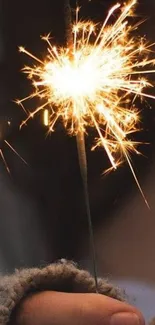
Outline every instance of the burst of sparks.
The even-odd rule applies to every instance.
[[[83,132],[87,133],[88,127],[96,128],[96,142],[93,148],[101,146],[104,148],[109,158],[112,168],[116,169],[122,161],[123,156],[126,158],[138,184],[136,176],[131,165],[130,154],[131,151],[138,153],[136,148],[138,144],[131,139],[131,134],[139,130],[139,111],[136,107],[136,100],[137,96],[151,98],[155,97],[145,92],[145,88],[153,86],[144,76],[155,71],[151,66],[155,63],[155,59],[148,58],[149,53],[153,44],[148,44],[144,38],[135,38],[132,32],[138,28],[139,22],[134,26],[130,25],[127,19],[133,15],[133,9],[137,0],[132,0],[123,6],[117,4],[110,9],[106,18],[101,27],[92,23],[91,21],[83,22],[78,19],[79,11],[77,7],[75,24],[73,24],[73,48],[58,48],[51,43],[49,35],[43,38],[48,44],[46,60],[42,60],[32,54],[22,47],[20,47],[20,51],[26,53],[35,61],[35,65],[31,66],[26,66],[23,70],[31,80],[35,90],[30,96],[18,102],[23,106],[25,100],[37,97],[40,99],[40,105],[28,115],[26,119],[22,122],[21,126],[40,111],[45,110],[44,119],[44,124],[49,125],[49,131],[53,131],[56,123],[58,119],[62,119],[63,123],[70,134],[75,135],[79,132]],[[119,11],[119,16],[111,26],[109,23],[109,19]],[[46,110],[48,106],[48,113]]]

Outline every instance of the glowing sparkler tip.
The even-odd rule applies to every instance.
[[[133,9],[137,1],[133,0],[124,5],[118,3],[111,8],[101,28],[96,26],[91,21],[83,22],[78,20],[79,6],[76,10],[76,20],[73,26],[73,48],[58,48],[50,43],[50,34],[41,38],[48,43],[48,53],[46,59],[42,61],[22,47],[18,48],[23,52],[30,56],[37,64],[30,67],[25,67],[24,71],[32,82],[32,86],[35,87],[35,92],[26,98],[29,99],[38,97],[42,104],[35,111],[31,112],[22,124],[23,125],[36,114],[43,110],[44,114],[43,123],[48,126],[49,130],[53,131],[56,123],[59,118],[63,121],[65,126],[69,133],[75,135],[79,132],[87,132],[87,126],[92,127],[97,131],[98,138],[93,149],[97,147],[103,147],[107,154],[113,169],[115,169],[122,163],[123,157],[127,160],[137,183],[136,176],[130,162],[130,151],[137,153],[136,149],[137,143],[130,139],[130,134],[139,130],[139,113],[136,107],[137,96],[141,98],[146,97],[155,99],[155,97],[146,93],[144,89],[152,86],[151,82],[142,76],[155,72],[155,69],[149,68],[155,63],[155,59],[148,58],[151,47],[144,38],[135,39],[131,33],[140,25],[132,26],[128,24],[128,17],[133,15]],[[119,14],[114,24],[108,26],[108,22],[117,9]],[[23,105],[23,100],[18,103]],[[145,69],[146,65],[149,69]]]

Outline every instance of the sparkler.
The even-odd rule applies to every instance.
[[[41,104],[36,109],[29,113],[26,119],[22,122],[21,127],[25,124],[38,113],[48,108],[48,119],[49,132],[54,130],[57,120],[61,119],[65,127],[69,134],[77,136],[78,149],[80,164],[82,167],[84,183],[87,184],[87,171],[84,141],[84,136],[88,131],[88,127],[96,130],[96,141],[92,149],[99,147],[103,147],[108,156],[112,169],[116,169],[122,162],[125,158],[129,165],[141,193],[147,205],[148,205],[132,166],[131,161],[130,152],[139,153],[137,149],[138,142],[133,141],[131,137],[133,133],[139,130],[139,111],[136,107],[136,98],[155,98],[152,94],[147,93],[145,89],[153,86],[144,76],[155,72],[153,67],[155,60],[149,57],[153,44],[149,44],[144,38],[135,38],[132,33],[138,29],[140,22],[135,24],[134,26],[129,24],[128,19],[133,16],[133,10],[136,4],[137,0],[130,0],[127,4],[123,5],[117,4],[110,9],[106,18],[102,25],[96,25],[90,21],[83,22],[79,20],[79,8],[76,9],[76,18],[74,24],[69,23],[67,33],[67,46],[58,48],[50,42],[50,35],[41,38],[48,43],[46,60],[40,59],[22,47],[20,47],[20,51],[25,53],[33,59],[35,63],[31,66],[26,66],[23,70],[31,81],[35,91],[29,96],[19,101],[19,104],[24,108],[23,104],[26,99],[39,98]],[[112,25],[109,24],[110,17],[119,12],[118,17]],[[44,121],[48,121],[44,114]],[[83,150],[83,157],[81,154]]]
[[[87,160],[85,144],[85,135],[83,130],[79,130],[76,135],[77,148],[79,161],[80,170],[83,184],[85,202],[86,206],[86,210],[88,222],[89,232],[90,238],[90,242],[92,257],[93,270],[95,283],[96,293],[98,292],[98,288],[97,269],[96,256],[93,230],[91,213],[88,189],[88,179],[87,164]],[[65,0],[64,9],[65,7],[65,15],[66,37],[66,43],[69,49],[70,53],[72,53],[74,46],[73,38],[72,33],[72,20],[70,2],[69,0]],[[78,21],[78,16],[76,16],[76,20]]]
[[[83,184],[84,190],[84,194],[86,206],[86,210],[88,219],[89,230],[92,255],[93,264],[94,276],[96,288],[96,292],[98,292],[97,272],[96,265],[96,261],[93,231],[91,214],[90,212],[90,208],[87,179],[87,161],[85,147],[85,138],[84,131],[78,127],[77,128],[76,136],[79,162],[80,168]],[[74,47],[72,30],[71,11],[69,0],[65,0],[64,3],[64,11],[66,31],[66,43],[69,53],[70,57],[74,58],[73,57],[73,49]],[[43,120],[44,125],[47,126],[49,125],[51,131],[51,122],[50,124],[51,119],[49,119],[49,110],[41,106],[41,110],[44,109]],[[22,103],[24,101],[29,98],[27,98],[22,101],[17,101],[18,104],[22,104],[21,105],[25,112],[26,111]],[[48,43],[51,48],[51,45],[49,41],[49,36],[43,38],[48,42]],[[26,121],[24,121],[21,125],[21,126],[26,123]],[[33,55],[27,52],[29,55],[34,57]],[[33,93],[30,97],[35,97]],[[79,123],[77,120],[74,124]],[[22,47],[19,49],[23,51]],[[27,120],[29,119],[30,115],[29,115]],[[50,54],[50,49],[48,49]],[[34,115],[36,112],[35,110]]]
[[[79,7],[76,11],[76,21],[72,28],[73,42],[73,48],[57,48],[51,44],[49,35],[41,38],[48,43],[47,56],[44,61],[32,54],[22,47],[20,47],[20,51],[27,54],[36,62],[34,66],[26,66],[23,70],[31,81],[35,91],[28,97],[17,101],[21,106],[25,100],[31,99],[37,97],[40,99],[41,105],[28,114],[27,118],[22,122],[21,127],[31,118],[38,113],[48,107],[50,109],[49,114],[49,132],[54,130],[55,125],[58,119],[62,120],[69,134],[75,135],[79,132],[87,133],[87,127],[95,128],[97,133],[97,139],[93,149],[100,146],[104,148],[110,161],[112,168],[116,169],[122,161],[124,156],[127,160],[130,166],[130,151],[138,152],[136,148],[138,144],[130,139],[131,134],[139,130],[138,124],[139,120],[139,112],[135,105],[136,96],[151,98],[155,99],[155,97],[145,92],[146,87],[152,87],[152,84],[144,76],[145,74],[154,73],[155,71],[151,66],[155,63],[155,59],[147,58],[153,44],[148,44],[143,37],[136,39],[132,36],[132,32],[138,28],[139,23],[134,26],[128,24],[127,18],[132,15],[133,8],[136,4],[136,0],[132,0],[122,8],[119,3],[111,8],[102,26],[99,30],[91,21],[85,22],[78,21],[78,17]],[[108,22],[110,18],[118,9],[122,11],[114,24],[108,26]]]

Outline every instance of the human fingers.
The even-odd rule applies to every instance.
[[[18,315],[18,325],[144,325],[144,321],[143,317],[139,311],[134,307],[124,302],[119,301],[100,294],[86,294],[68,293],[47,291],[35,294],[25,300],[21,306]]]

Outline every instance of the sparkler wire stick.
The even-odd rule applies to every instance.
[[[87,178],[87,164],[85,144],[85,135],[88,126],[95,129],[97,137],[92,148],[102,147],[106,152],[112,167],[107,170],[116,169],[123,162],[124,157],[127,162],[140,191],[147,205],[148,205],[131,163],[131,152],[139,153],[137,147],[140,143],[137,141],[132,140],[132,134],[139,130],[140,112],[136,105],[137,97],[142,99],[151,98],[155,100],[155,96],[147,92],[146,89],[155,86],[143,75],[155,73],[155,57],[149,57],[149,52],[151,52],[155,43],[149,44],[145,37],[135,36],[132,35],[133,31],[137,29],[141,22],[139,22],[133,25],[128,23],[128,17],[132,17],[137,0],[130,0],[125,4],[116,4],[110,9],[106,18],[101,27],[96,25],[90,21],[80,21],[78,16],[79,8],[77,5],[75,22],[72,25],[72,20],[71,9],[69,0],[64,0],[65,4],[65,10],[64,15],[66,26],[66,47],[56,47],[50,41],[50,34],[41,38],[47,42],[47,54],[45,59],[41,60],[23,47],[18,48],[20,51],[26,54],[37,62],[31,66],[25,66],[23,71],[28,77],[31,80],[34,92],[25,98],[16,102],[25,110],[27,115],[26,119],[21,123],[20,127],[27,123],[29,119],[34,117],[38,112],[44,111],[44,124],[48,125],[49,132],[54,131],[54,127],[58,119],[60,118],[69,134],[76,136],[80,169],[83,183],[89,227],[91,249],[95,281],[97,290],[97,280],[96,263],[92,222],[91,220]],[[40,103],[34,110],[28,112],[24,108],[23,101],[34,98],[38,98]],[[113,24],[109,24],[109,19],[116,12],[120,13]],[[45,112],[49,107],[49,113]]]
[[[88,189],[88,179],[87,174],[88,176],[87,165],[87,161],[85,145],[85,138],[84,133],[82,130],[78,130],[76,137],[77,146],[79,162],[80,170],[83,184],[84,194],[86,209],[86,214],[87,212],[89,230],[90,238],[91,251],[92,255],[93,269],[95,284],[96,290],[96,294],[98,291],[97,270],[97,268],[96,257],[94,239],[92,221],[90,209],[90,205]],[[71,12],[71,8],[69,0],[65,0],[64,10],[65,14],[65,22],[66,34],[65,32],[67,46],[69,49],[73,48],[73,40],[72,27]]]

